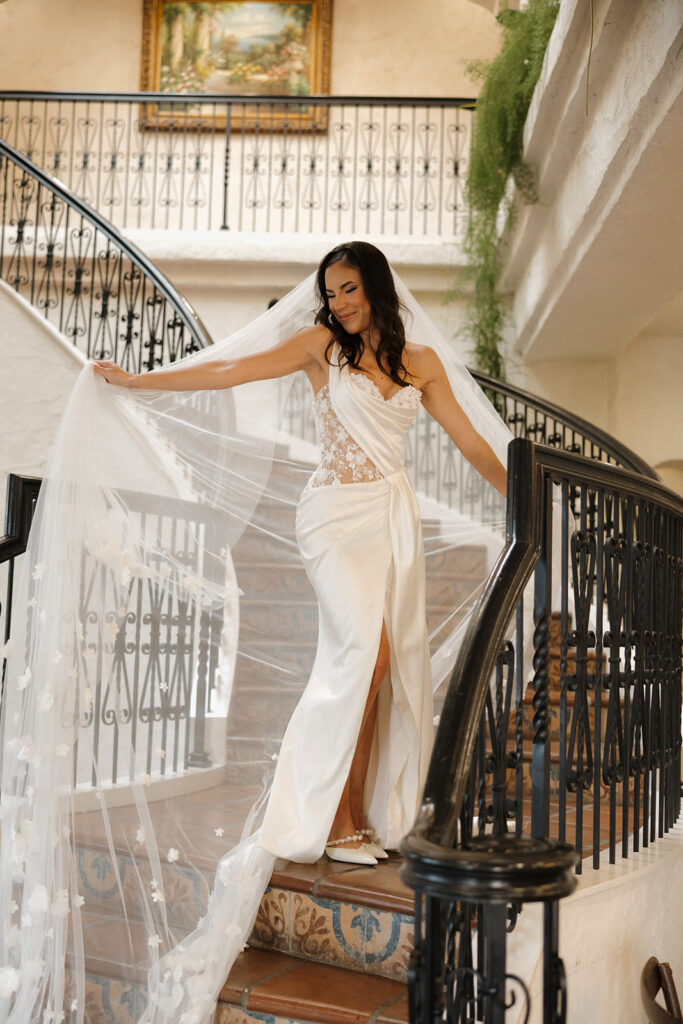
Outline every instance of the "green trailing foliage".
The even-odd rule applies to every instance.
[[[504,199],[508,179],[511,175],[524,202],[533,203],[537,199],[533,171],[523,161],[523,134],[525,121],[535,86],[540,74],[548,41],[559,7],[559,0],[530,0],[524,11],[502,10],[497,17],[503,28],[502,46],[498,55],[492,62],[472,64],[467,70],[483,83],[477,103],[466,188],[470,217],[465,243],[469,264],[468,273],[473,285],[473,293],[466,316],[464,330],[471,343],[476,367],[498,379],[505,379],[505,369],[501,349],[502,333],[508,316],[497,287],[501,268],[497,226],[500,206]],[[506,212],[508,218],[513,216],[511,206]]]

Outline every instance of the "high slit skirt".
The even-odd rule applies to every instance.
[[[424,557],[416,502],[405,472],[380,480],[315,488],[304,491],[298,507],[296,528],[300,554],[318,600],[319,620],[317,651],[311,676],[284,735],[260,839],[261,845],[280,857],[305,862],[317,860],[323,852],[353,758],[385,621],[391,650],[391,665],[379,691],[377,721],[365,791],[365,810],[369,822],[384,843],[392,848],[410,826],[416,811],[432,737],[432,698],[424,600]],[[395,520],[397,509],[407,501],[415,529],[409,537]]]

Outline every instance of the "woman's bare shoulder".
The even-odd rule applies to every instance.
[[[431,347],[407,342],[405,348],[405,357],[404,362],[411,376],[418,382],[416,386],[423,387],[432,381],[443,369],[441,362],[436,352]]]
[[[304,346],[309,355],[318,362],[324,362],[325,354],[326,349],[333,337],[331,330],[322,324],[304,328],[298,332],[297,337]]]

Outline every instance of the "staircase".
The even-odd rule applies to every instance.
[[[487,582],[481,614],[451,688],[455,713],[440,725],[426,799],[443,808],[438,830],[421,818],[411,836],[455,857],[462,843],[445,821],[456,783],[465,772],[468,789],[462,812],[479,831],[503,806],[520,834],[565,838],[598,865],[601,848],[610,847],[610,869],[592,873],[592,886],[619,908],[629,862],[613,895],[616,836],[623,858],[658,839],[629,876],[635,908],[629,941],[652,903],[674,909],[680,888],[673,867],[666,875],[664,893],[637,881],[679,835],[680,732],[680,584],[683,519],[681,504],[629,450],[573,416],[512,388],[481,378],[519,438],[512,447],[515,488],[510,512],[515,546],[549,550],[547,503],[553,483],[561,491],[565,529],[571,508],[583,547],[572,554],[575,577],[563,580],[565,610],[591,603],[597,630],[586,613],[576,629],[581,654],[563,639],[561,621],[544,605],[532,633],[519,625],[513,642],[498,643],[515,632],[515,604],[533,571],[541,595],[545,568],[524,555],[499,567]],[[331,1024],[387,1023],[408,1020],[407,987],[410,955],[412,989],[435,994],[432,1022],[445,1016],[444,977],[462,948],[483,938],[482,917],[456,924],[460,898],[422,892],[420,899],[437,925],[430,936],[413,915],[415,896],[399,879],[400,856],[371,870],[335,864],[324,858],[315,865],[278,864],[262,902],[252,936],[221,991],[216,1021]],[[114,876],[132,893],[138,886],[129,852],[139,823],[136,810],[111,804],[114,858],[89,829],[89,810],[79,812],[74,829],[80,889],[84,896],[87,1024],[135,1024],[146,1006],[147,931],[133,899],[125,922]],[[294,558],[288,571],[274,575],[268,561],[268,542],[258,528],[246,530],[232,555],[245,596],[240,605],[242,638],[290,651],[289,665],[304,682],[316,645],[291,639],[315,614],[314,599],[302,568]],[[229,767],[218,766],[195,784],[205,787],[173,798],[194,851],[191,862],[162,860],[162,877],[173,938],[180,943],[205,908],[217,860],[236,837],[228,802]],[[87,354],[110,355],[135,368],[154,365],[206,344],[201,325],[165,281],[99,219],[96,224],[106,254],[120,246],[117,260],[151,281],[153,300],[142,316],[145,328],[137,351],[123,334],[109,352],[94,331],[87,335]],[[489,577],[485,547],[439,552],[439,519],[426,519],[424,529],[429,568],[427,614],[434,645],[442,639],[437,627],[465,590]],[[248,742],[250,722],[267,714],[276,687],[246,657],[237,662],[234,716],[242,740]],[[599,960],[612,939],[618,947],[631,919],[601,933],[594,976],[586,982],[589,940],[582,932],[583,917],[574,911],[574,931],[562,936],[563,947],[578,946],[569,974],[570,999],[576,1006],[604,971]],[[2,143],[3,158],[14,167],[20,211],[76,209],[65,189],[57,187],[50,205],[40,206],[40,196],[53,188],[52,180]],[[8,600],[0,612],[9,617],[14,560],[23,554],[31,502],[14,517],[23,530],[0,543],[0,565],[9,564]],[[129,935],[127,963],[112,964],[108,949],[114,929]],[[170,332],[160,340],[149,312],[165,304]],[[537,947],[525,971],[539,1009]],[[210,804],[225,806],[225,836],[216,837]],[[484,739],[471,761],[460,730],[469,715],[465,731]],[[164,801],[151,799],[151,815],[163,835]],[[530,912],[524,911],[510,941],[523,942]],[[294,479],[288,499],[271,514],[293,517]],[[600,751],[601,762],[586,760],[586,739]],[[93,300],[109,301],[92,289],[90,327],[99,319]],[[79,224],[94,223],[90,211],[78,203]],[[263,592],[274,613],[263,629]],[[601,588],[592,589],[591,544]],[[521,669],[531,640],[535,667]],[[432,977],[419,979],[419,967],[436,964]],[[139,861],[145,885],[153,878],[150,866]],[[532,436],[555,447],[533,446],[521,438]],[[605,905],[598,906],[596,923],[606,917]],[[489,1021],[477,1005],[473,1019]],[[586,770],[577,787],[571,773]],[[138,316],[132,302],[124,321]],[[71,294],[63,289],[59,301],[69,304]],[[439,935],[439,919],[450,923]]]
[[[220,994],[217,1024],[271,1020],[275,1018],[331,1024],[407,1021],[406,975],[413,935],[413,897],[397,876],[400,859],[396,856],[373,870],[337,864],[324,857],[315,865],[298,865],[284,862],[275,869],[269,890],[265,893],[248,948],[238,958]],[[129,921],[132,946],[125,984],[109,961],[107,950],[112,928],[126,927],[107,907],[108,884],[113,878],[106,856],[89,850],[81,861],[90,878],[88,909],[84,920],[87,981],[86,1024],[135,1024],[146,1003],[147,931],[136,921]],[[197,894],[189,892],[182,865],[164,865],[164,883],[167,893],[173,893],[173,919],[182,928],[183,904],[196,907]],[[125,872],[125,858],[119,853],[119,866]],[[130,968],[138,961],[141,965],[137,972]]]
[[[406,979],[413,938],[413,894],[399,879],[400,856],[393,854],[389,861],[370,869],[335,863],[324,857],[312,866],[279,861],[261,905],[249,945],[234,966],[220,995],[217,1023],[282,1019],[330,1024],[371,1021],[381,1024],[408,1020]],[[238,657],[229,722],[227,780],[230,776],[230,752],[249,744],[250,728],[256,721],[261,734],[274,700],[284,700],[277,680],[269,681],[261,664],[264,643],[291,650],[291,671],[307,678],[316,645],[291,639],[318,617],[314,596],[298,559],[284,572],[272,573],[267,540],[260,529],[295,513],[285,502],[276,509],[260,505],[254,520],[260,525],[248,527],[232,552],[236,574],[244,594],[240,606],[240,648],[249,653],[245,639],[253,635],[257,657]],[[147,934],[141,916],[124,921],[115,878],[115,866],[126,892],[128,871],[132,888],[138,885],[127,851],[139,824],[135,807],[110,807],[109,811],[117,862],[114,866],[109,850],[89,835],[89,813],[97,829],[98,811],[78,814],[73,833],[78,850],[79,888],[86,898],[84,917],[87,987],[86,1024],[135,1024],[146,1004]],[[227,833],[219,838],[214,833],[216,806],[227,806],[235,784],[217,786],[174,799],[174,817],[191,825],[194,848],[191,866],[162,860],[162,884],[175,941],[181,942],[205,908],[217,861],[231,840],[229,811],[221,822]],[[432,626],[442,622],[448,596],[482,582],[488,573],[485,548],[473,546],[436,553],[427,584],[427,614]],[[113,930],[129,928],[131,957],[126,965],[113,965],[107,952]],[[303,467],[279,462],[285,469],[279,486],[283,496],[295,488]],[[439,522],[433,518],[423,523],[427,544],[438,538]],[[156,828],[163,829],[163,800],[149,804]],[[233,839],[238,839],[242,816],[235,815]],[[264,624],[263,600],[267,593],[269,614]],[[148,865],[145,880],[148,885],[153,873]],[[287,695],[294,706],[298,693]]]

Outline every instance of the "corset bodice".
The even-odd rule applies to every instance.
[[[315,471],[309,480],[306,489],[317,487],[381,480],[384,475],[370,457],[344,427],[337,415],[332,404],[329,387],[326,383],[316,394],[313,400],[313,411],[321,450],[320,461]],[[362,374],[347,372],[347,377],[353,379],[350,383],[375,402],[379,401],[388,407],[416,412],[421,400],[421,392],[409,385],[385,399],[374,382]]]

